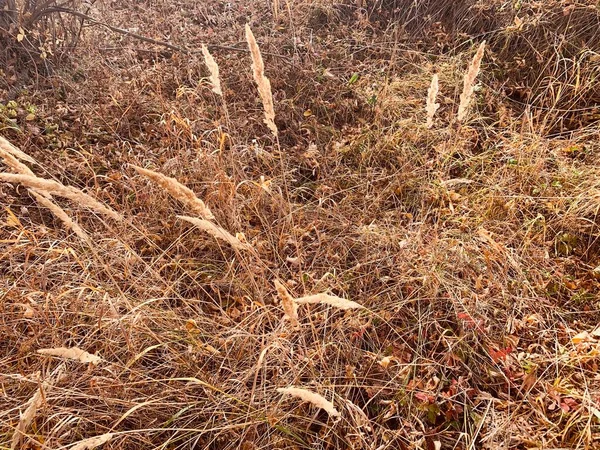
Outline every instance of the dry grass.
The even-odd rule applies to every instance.
[[[149,36],[163,36],[165,25],[177,24],[173,42],[206,42],[220,63],[219,79],[228,92],[216,105],[214,92],[196,88],[207,72],[202,52],[179,55],[86,27],[83,46],[72,64],[58,68],[54,77],[15,95],[15,108],[0,109],[6,137],[36,159],[35,167],[3,146],[4,173],[1,177],[0,282],[0,448],[58,449],[93,447],[112,450],[291,449],[592,449],[600,446],[599,311],[600,268],[598,124],[589,124],[568,134],[552,134],[532,103],[516,104],[501,82],[498,33],[519,33],[528,41],[532,19],[529,3],[514,12],[525,21],[521,30],[495,31],[506,12],[495,9],[465,11],[465,5],[445,2],[361,2],[362,8],[342,2],[282,2],[277,20],[269,2],[172,2],[160,1],[144,6],[123,3],[118,11],[102,2],[94,4],[101,16],[118,24],[124,17]],[[264,135],[263,116],[243,41],[247,19],[261,43],[262,57],[252,71],[272,73],[270,98],[277,110],[277,139]],[[75,208],[62,215],[27,189],[67,196],[79,206],[82,192],[94,193],[92,210],[109,204],[123,220],[104,224]],[[461,34],[470,16],[478,39],[486,32],[486,66],[465,88],[464,67],[473,55]],[[392,4],[408,6],[397,14],[417,14],[404,27],[430,25],[430,35],[414,46],[401,28],[388,29],[385,14]],[[554,77],[548,94],[564,103],[563,92],[574,93],[576,76]],[[461,91],[471,92],[462,126],[455,127]],[[88,244],[61,228],[85,227]],[[582,64],[580,93],[593,92]],[[457,39],[452,38],[445,11],[454,12]],[[425,126],[424,97],[434,126]],[[128,170],[131,166],[156,168],[151,172]],[[284,313],[299,325],[281,322]],[[139,172],[156,184],[142,182]]]

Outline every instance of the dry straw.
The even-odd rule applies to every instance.
[[[484,55],[485,45],[485,41],[480,44],[480,45],[464,77],[463,93],[460,96],[460,102],[457,117],[458,121],[463,121],[466,117],[468,110],[474,91],[476,77],[478,76],[480,69],[482,59]]]
[[[102,204],[90,196],[75,188],[69,186],[65,186],[58,182],[52,180],[40,178],[33,176],[20,174],[0,173],[0,180],[12,183],[19,183],[39,191],[46,191],[51,194],[64,197],[99,213],[104,214],[116,220],[122,220],[122,218],[118,213]]]
[[[363,306],[353,301],[347,300],[343,298],[335,296],[330,295],[325,293],[321,293],[313,295],[297,298],[293,301],[297,304],[324,304],[332,306],[341,309],[345,310],[352,309],[364,309]]]
[[[324,409],[330,416],[335,418],[340,417],[340,413],[336,409],[332,403],[319,394],[313,392],[305,389],[297,388],[289,387],[291,388],[278,388],[277,390],[279,393],[288,394],[301,399],[302,400],[311,403],[316,407]]]
[[[297,326],[299,324],[298,319],[297,309],[297,305],[294,298],[289,293],[284,285],[277,280],[275,280],[274,283],[279,296],[281,300],[281,303],[287,318],[288,318],[293,326]]]
[[[436,112],[439,108],[440,104],[436,102],[437,95],[439,90],[438,75],[434,74],[432,78],[430,86],[428,90],[427,100],[426,104],[427,118],[427,128],[431,128],[433,125],[433,119]]]
[[[43,349],[36,350],[38,354],[53,356],[59,357],[81,362],[82,363],[90,363],[96,365],[102,361],[102,358],[96,355],[91,354],[79,348],[75,347],[68,348],[62,347],[57,348]]]
[[[246,39],[251,53],[253,76],[258,88],[259,94],[261,98],[263,105],[265,117],[265,122],[269,129],[270,129],[274,136],[278,136],[278,130],[274,122],[275,116],[270,80],[265,76],[264,69],[264,64],[261,53],[255,38],[249,25],[247,23],[245,28],[246,34]]]
[[[218,239],[225,241],[235,249],[238,250],[249,250],[250,246],[242,242],[236,237],[230,234],[229,232],[207,220],[199,219],[194,217],[184,216],[177,216],[177,218],[187,221],[203,231]]]
[[[222,96],[222,92],[220,79],[219,74],[219,68],[215,60],[209,51],[207,46],[204,43],[201,48],[205,63],[210,73],[210,81],[212,85],[212,91],[216,94]]]
[[[114,437],[114,433],[107,433],[105,434],[85,439],[78,442],[72,447],[71,446],[70,450],[92,450],[100,446],[109,441]]]
[[[198,198],[193,191],[174,178],[168,177],[160,173],[133,165],[132,167],[139,173],[145,176],[157,184],[170,194],[174,198],[185,204],[194,212],[206,220],[211,220],[215,217],[203,201]]]

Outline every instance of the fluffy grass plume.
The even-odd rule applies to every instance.
[[[237,250],[249,250],[250,248],[248,245],[242,242],[236,237],[230,234],[229,232],[207,220],[199,219],[194,217],[184,216],[177,216],[178,219],[184,220],[190,223],[214,237],[223,240]]]
[[[278,130],[274,121],[275,117],[271,85],[269,79],[265,76],[264,69],[264,64],[261,53],[250,26],[247,23],[245,28],[246,34],[246,38],[252,57],[252,67],[254,79],[257,85],[258,89],[263,105],[265,117],[265,122],[269,129],[270,129],[274,136],[278,136]]]
[[[471,100],[474,92],[475,80],[479,73],[482,59],[484,55],[485,46],[486,42],[484,40],[480,45],[466,73],[464,78],[463,91],[460,96],[460,102],[457,117],[458,121],[463,121],[466,117]]]
[[[45,191],[51,194],[64,197],[97,212],[108,216],[116,220],[122,220],[122,217],[115,211],[105,206],[97,200],[78,189],[69,186],[65,186],[58,182],[53,180],[45,179],[29,175],[4,173],[0,173],[0,180],[12,183],[19,183],[27,187],[35,189],[39,191]]]
[[[218,65],[205,44],[203,44],[201,48],[205,63],[210,73],[210,81],[212,85],[212,91],[216,94],[222,96],[222,92],[220,79],[219,74],[219,69]]]
[[[76,222],[72,220],[69,216],[61,207],[57,205],[48,198],[41,195],[34,190],[30,190],[31,193],[41,205],[45,207],[53,213],[67,228],[72,230],[76,235],[84,241],[90,242],[90,238],[80,226]]]
[[[299,388],[290,387],[288,388],[279,388],[276,390],[280,393],[287,394],[298,398],[304,401],[311,403],[315,406],[324,410],[332,417],[336,418],[340,417],[340,413],[336,409],[332,403],[319,394],[313,392],[305,389]]]
[[[13,434],[10,450],[16,450],[22,448],[20,445],[27,429],[30,425],[35,417],[38,410],[42,405],[44,396],[42,391],[43,387],[41,385],[36,391],[29,401],[29,405],[25,411],[21,416]]]
[[[135,170],[157,184],[161,187],[174,198],[185,204],[195,213],[204,219],[209,220],[213,220],[214,216],[210,210],[203,201],[198,198],[193,191],[174,178],[166,176],[160,173],[133,165],[132,166]]]
[[[101,435],[85,439],[78,442],[72,447],[71,446],[70,450],[92,450],[100,446],[109,441],[114,437],[114,433],[107,433]]]
[[[8,141],[4,137],[0,136],[0,148],[6,152],[21,160],[26,161],[30,163],[35,163],[35,160],[25,153],[17,148]]]
[[[0,156],[5,164],[16,172],[22,174],[27,175],[34,176],[34,173],[24,164],[17,159],[14,154],[10,152],[8,147],[0,140]],[[4,140],[5,143],[9,141]]]
[[[287,318],[289,318],[291,324],[295,326],[299,324],[297,310],[297,306],[293,297],[289,293],[284,285],[275,279],[274,284],[278,294],[281,300],[281,303]]]
[[[341,309],[345,310],[352,309],[364,309],[363,306],[353,301],[347,300],[343,298],[335,296],[330,295],[325,293],[318,293],[320,294],[311,295],[298,298],[294,299],[295,304],[324,304],[332,306]]]
[[[57,347],[59,348],[41,349],[37,350],[38,354],[53,356],[78,361],[82,363],[90,363],[95,365],[102,361],[102,358],[96,355],[91,354],[83,350],[76,347],[67,348],[65,347]]]
[[[439,90],[438,75],[434,74],[432,78],[430,86],[428,90],[427,100],[426,104],[427,118],[427,128],[431,128],[433,125],[433,119],[436,112],[439,108],[440,104],[436,102],[437,95]]]

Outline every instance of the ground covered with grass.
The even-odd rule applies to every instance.
[[[599,124],[600,14],[594,2],[414,2],[410,1],[284,2],[156,1],[87,3],[78,47],[61,54],[43,45],[23,53],[16,44],[41,37],[28,29],[13,28],[15,46],[1,54],[4,79],[0,83],[0,134],[32,158],[20,161],[39,177],[79,189],[120,215],[119,221],[88,209],[83,202],[52,198],[81,229],[66,226],[35,191],[8,177],[0,185],[0,449],[392,449],[591,449],[600,447],[600,231]],[[242,244],[239,250],[177,217],[199,215],[133,166],[178,179],[211,209],[214,222]],[[266,126],[243,31],[249,23],[262,51],[272,89],[277,137]],[[295,298],[324,293],[356,302],[364,308],[344,309],[325,304],[297,304],[298,324],[286,317],[276,280]],[[456,120],[464,76],[482,41],[487,44],[466,120]],[[216,95],[200,47],[206,43],[219,66],[223,96]],[[283,388],[304,388],[331,402],[337,413],[282,392]],[[426,98],[434,73],[439,77],[438,110],[427,128]],[[1,172],[14,173],[17,166],[4,157]],[[78,348],[88,353],[60,355],[59,348]],[[94,25],[89,16],[121,30]]]

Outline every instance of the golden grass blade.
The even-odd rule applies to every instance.
[[[20,447],[23,436],[35,417],[36,414],[43,402],[43,388],[41,385],[29,401],[29,405],[23,414],[22,414],[13,434],[10,450],[15,450]]]
[[[199,219],[194,217],[184,216],[177,216],[178,219],[184,220],[190,223],[214,237],[223,240],[237,250],[249,250],[250,246],[242,242],[236,237],[230,234],[229,232],[207,220]]]
[[[83,350],[76,347],[67,348],[65,347],[57,347],[59,348],[41,349],[37,350],[38,354],[53,356],[64,358],[81,362],[82,363],[90,363],[96,365],[102,361],[102,358],[96,355],[91,354]]]
[[[26,161],[30,163],[36,163],[36,161],[31,157],[13,145],[7,140],[4,137],[0,136],[0,148],[6,152],[19,159]]]
[[[316,407],[324,409],[330,416],[335,418],[340,417],[340,413],[336,409],[332,403],[319,394],[313,392],[305,389],[297,388],[289,387],[291,388],[279,388],[276,390],[280,393],[287,394],[299,398],[304,401],[311,403]]]
[[[433,119],[436,112],[439,108],[440,104],[436,102],[437,95],[439,90],[438,75],[434,74],[428,91],[426,107],[427,115],[427,121],[426,125],[428,129],[433,127]]]
[[[210,210],[202,200],[197,197],[193,191],[181,183],[176,179],[151,170],[132,165],[135,170],[157,184],[161,187],[174,198],[185,204],[194,212],[203,218],[203,219],[210,220],[214,219],[214,216]]]
[[[275,117],[271,85],[269,79],[265,76],[264,69],[264,64],[261,53],[250,26],[247,23],[245,28],[246,34],[246,39],[251,53],[253,76],[258,88],[258,91],[262,101],[265,117],[265,122],[269,129],[270,129],[274,136],[278,136],[278,130],[274,121]]]
[[[0,173],[0,180],[12,183],[19,183],[39,191],[46,191],[51,194],[64,197],[99,213],[104,214],[116,220],[122,220],[122,217],[115,211],[105,206],[101,203],[78,189],[69,186],[65,186],[58,182],[53,180],[45,179],[29,175],[4,173]]]
[[[109,441],[114,437],[114,433],[107,433],[105,434],[85,439],[78,442],[72,447],[71,446],[70,450],[92,450],[100,446]]]
[[[295,302],[293,297],[289,293],[284,285],[277,280],[275,280],[274,283],[279,296],[286,316],[290,321],[293,326],[297,326],[299,324],[297,310],[297,305]]]
[[[463,121],[466,117],[471,100],[474,92],[475,80],[479,73],[482,59],[484,55],[485,46],[486,42],[485,41],[480,44],[477,52],[472,61],[464,77],[463,91],[460,96],[460,102],[457,117],[458,121]]]
[[[341,309],[345,310],[352,309],[364,309],[364,306],[357,303],[340,297],[334,296],[324,293],[323,293],[297,298],[294,300],[296,304],[325,304]]]
[[[218,65],[205,44],[203,44],[201,48],[205,63],[210,73],[210,81],[212,85],[212,91],[216,94],[222,96],[221,83],[219,73],[219,69]]]
[[[68,216],[68,214],[59,206],[54,203],[49,199],[39,194],[33,190],[30,190],[31,193],[41,205],[45,207],[51,211],[58,219],[62,221],[65,226],[70,229],[81,239],[86,242],[91,242],[90,238],[80,226]]]

